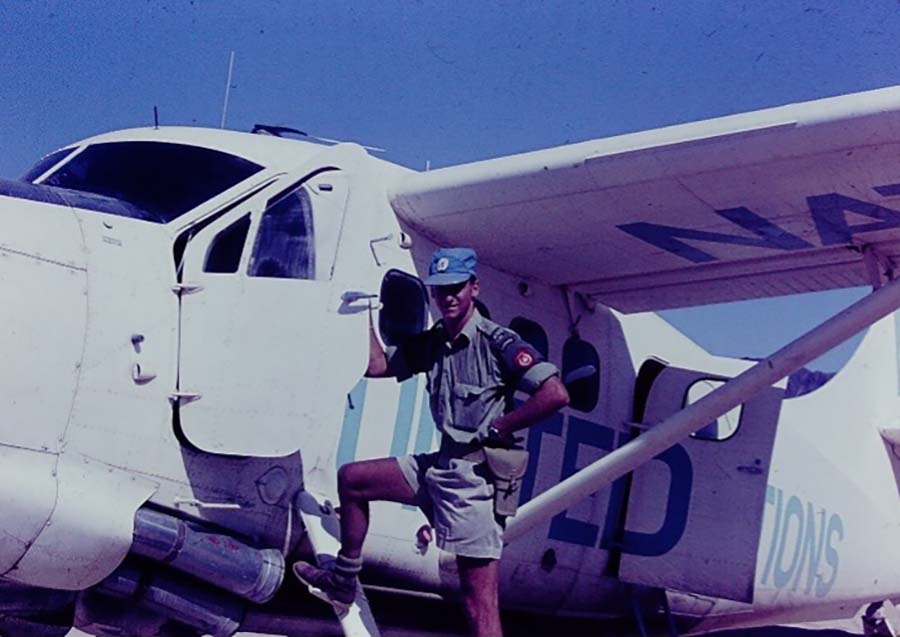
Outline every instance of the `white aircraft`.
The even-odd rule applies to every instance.
[[[44,157],[21,181],[0,180],[0,307],[2,338],[0,453],[0,635],[63,635],[72,625],[94,635],[231,635],[240,629],[281,633],[290,620],[306,634],[454,634],[460,624],[440,601],[454,599],[454,561],[434,547],[416,544],[421,512],[387,502],[375,506],[358,603],[339,618],[285,575],[285,563],[312,555],[324,561],[336,551],[336,469],[348,460],[429,450],[438,442],[421,380],[366,380],[368,307],[380,300],[379,329],[388,344],[423,329],[429,320],[421,273],[435,245],[468,245],[478,250],[485,312],[518,332],[559,366],[572,398],[570,409],[528,430],[530,465],[520,485],[522,506],[507,528],[500,597],[517,634],[610,622],[638,633],[693,634],[728,628],[859,617],[887,635],[899,629],[891,601],[900,598],[900,382],[897,331],[900,283],[893,281],[900,245],[900,88],[890,88],[418,173],[372,157],[359,144],[319,144],[272,135],[186,128],[140,128],[90,138]],[[861,285],[874,288],[866,298],[760,363],[712,356],[651,312],[658,309]],[[829,383],[801,397],[787,397],[783,378],[865,327],[869,332],[850,361]]]

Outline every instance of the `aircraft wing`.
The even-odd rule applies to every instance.
[[[891,277],[900,257],[900,87],[893,87],[630,134],[413,174],[400,181],[390,192],[392,207],[406,223],[439,244],[474,246],[482,262],[525,279],[566,286],[626,313],[874,284]]]

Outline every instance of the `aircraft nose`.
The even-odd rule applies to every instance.
[[[14,567],[43,529],[54,508],[57,496],[56,466],[73,403],[79,375],[87,323],[87,271],[81,230],[73,211],[31,185],[0,181],[0,353],[3,363],[0,367],[0,499],[5,505],[0,521],[0,575]]]
[[[0,369],[0,444],[41,451],[58,452],[73,402],[87,324],[87,274],[86,257],[79,223],[72,210],[65,205],[20,197],[22,188],[12,188],[6,183],[0,183],[0,260],[0,349],[4,362]],[[33,189],[40,187],[22,184]]]

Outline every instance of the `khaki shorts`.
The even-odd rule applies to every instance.
[[[503,545],[503,520],[494,514],[494,487],[487,478],[485,463],[478,464],[453,456],[464,455],[446,450],[436,452],[402,456],[397,459],[404,476],[416,494],[417,504],[434,527],[437,546],[441,549],[460,556],[475,558],[499,559]]]

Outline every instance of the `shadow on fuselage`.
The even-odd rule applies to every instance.
[[[368,589],[367,596],[383,637],[460,637],[468,635],[460,603],[455,601],[386,593],[378,590]],[[264,613],[251,614],[237,635],[272,631],[292,637],[311,635],[339,637],[343,634],[329,607],[311,596],[292,578],[288,578],[285,585],[274,600],[267,605]],[[564,635],[568,637],[635,637],[640,635],[633,618],[603,620],[548,616],[524,612],[510,611],[503,614],[504,633],[509,637],[546,637],[550,635]],[[834,630],[812,630],[782,627],[769,627],[708,633],[712,637],[851,637],[851,633]],[[670,635],[667,627],[655,626],[651,635]],[[687,627],[678,625],[678,634],[685,634]]]

